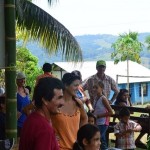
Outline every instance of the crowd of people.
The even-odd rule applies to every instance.
[[[109,125],[110,117],[114,113],[111,107],[112,102],[113,104],[123,106],[132,106],[129,100],[129,93],[127,89],[122,89],[119,91],[115,82],[111,77],[105,74],[106,66],[106,62],[100,59],[96,64],[97,73],[84,81],[82,81],[82,75],[77,69],[72,72],[63,74],[62,80],[58,79],[51,73],[52,69],[52,65],[46,62],[43,66],[43,74],[37,77],[33,94],[33,98],[29,97],[31,91],[30,87],[25,85],[26,76],[23,73],[19,72],[16,77],[17,91],[17,129],[18,137],[20,137],[19,150],[90,150],[104,150],[108,149],[106,134]],[[120,117],[119,121],[114,128],[114,133],[116,137],[116,147],[122,149],[135,149],[134,132],[139,132],[141,128],[140,124],[130,120],[130,112],[126,107],[117,112]],[[1,122],[5,123],[5,111],[3,110],[4,98],[0,102],[1,118]],[[0,136],[1,140],[5,139],[4,124],[0,124]],[[111,89],[114,93],[110,99]],[[90,97],[87,96],[86,89],[88,92]]]

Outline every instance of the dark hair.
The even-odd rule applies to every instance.
[[[42,68],[44,72],[51,72],[52,68],[52,65],[50,63],[46,63],[42,66],[44,67]]]
[[[101,87],[103,89],[104,89],[104,85],[102,81],[98,81],[98,84],[97,85]]]
[[[43,98],[48,101],[51,101],[54,96],[54,89],[63,89],[63,85],[61,81],[59,79],[55,78],[54,78],[44,77],[46,78],[41,78],[38,83],[37,86],[35,86],[33,97],[33,98],[35,101],[35,105],[37,108],[41,108],[43,104],[42,99]]]
[[[73,75],[81,77],[80,78],[80,80],[82,80],[82,76],[80,71],[76,70],[75,70],[71,72]]]
[[[25,88],[29,90],[29,95],[31,92],[31,87],[29,86],[25,86]]]
[[[90,112],[87,113],[88,119],[90,117],[94,118],[94,122],[96,123],[96,116],[94,116],[94,114]]]
[[[97,87],[98,86],[102,88],[103,89],[104,89],[104,85],[102,81],[98,81],[93,87]]]
[[[83,150],[84,149],[83,140],[84,139],[85,139],[90,143],[91,140],[96,133],[100,131],[99,130],[95,125],[87,124],[83,126],[78,130],[77,136],[77,140],[74,144],[73,146],[73,150]]]
[[[75,75],[72,73],[65,73],[63,76],[62,81],[64,85],[70,85],[73,81],[78,80],[80,80],[80,77]]]
[[[124,93],[128,93],[130,92],[126,89],[120,89],[120,90],[117,96],[115,103],[115,105],[119,105],[120,102],[125,102],[125,103],[127,102],[123,100],[122,97],[124,94]]]
[[[129,109],[128,109],[125,107],[123,108],[119,111],[119,117],[130,116],[130,112]]]

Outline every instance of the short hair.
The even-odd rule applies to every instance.
[[[125,107],[123,108],[119,111],[119,116],[122,117],[126,116],[130,116],[130,112],[128,108]]]
[[[73,81],[78,80],[80,80],[80,77],[71,73],[65,73],[63,76],[62,81],[64,85],[70,85]]]
[[[96,117],[93,113],[89,112],[87,113],[88,119],[90,117],[94,118],[94,122],[96,123]]]
[[[52,70],[52,65],[50,63],[46,63],[42,66],[44,67],[42,68],[44,72],[51,72]]]
[[[98,128],[99,127],[94,126],[96,125],[87,124],[83,126],[78,130],[77,137],[77,142],[75,142],[73,146],[73,150],[84,149],[83,139],[86,139],[90,144],[91,140],[97,132],[100,132]]]
[[[63,89],[63,84],[59,79],[55,78],[44,77],[46,78],[41,78],[38,83],[37,86],[35,86],[33,97],[33,98],[35,101],[35,105],[37,108],[41,108],[43,104],[42,99],[43,98],[48,101],[51,101],[54,96],[54,89]]]

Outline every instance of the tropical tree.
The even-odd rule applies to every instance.
[[[34,88],[35,82],[36,77],[41,73],[42,73],[42,69],[38,67],[38,58],[33,55],[32,54],[27,48],[23,47],[17,47],[17,60],[16,65],[17,65],[16,69],[17,67],[17,72],[21,72],[20,71],[25,73],[26,77],[26,85],[30,86],[32,90]]]
[[[113,47],[114,51],[111,55],[111,56],[114,60],[115,65],[116,64],[120,61],[127,61],[127,88],[129,91],[129,60],[139,63],[141,63],[140,54],[140,53],[142,50],[143,45],[140,41],[139,43],[138,37],[138,33],[136,32],[128,32],[130,33],[126,33],[119,35],[119,37],[116,42],[112,44],[112,49]]]
[[[22,32],[24,32],[29,39],[37,40],[46,50],[49,54],[56,53],[61,50],[64,59],[68,61],[78,61],[82,60],[82,53],[80,47],[75,39],[67,29],[60,23],[50,15],[29,1],[27,0],[1,0],[4,2],[5,10],[5,47],[5,76],[6,98],[6,135],[8,138],[17,137],[16,122],[17,122],[16,113],[17,115],[16,108],[16,87],[15,83],[16,73],[16,36],[15,31],[16,19],[17,21],[17,25]],[[52,4],[53,0],[48,0],[49,4]]]
[[[64,59],[68,61],[81,61],[82,59],[82,52],[79,45],[76,40],[68,30],[60,23],[54,18],[46,12],[31,2],[26,0],[16,0],[16,11],[17,25],[20,31],[24,34],[26,39],[30,39],[39,41],[40,45],[44,47],[46,51],[50,54],[55,54],[59,51],[61,51]],[[49,0],[49,3],[52,4],[52,0]]]
[[[147,36],[145,42],[147,45],[147,49],[150,50],[150,36]]]

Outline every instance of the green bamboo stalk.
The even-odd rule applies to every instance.
[[[16,43],[15,24],[15,0],[5,0],[5,62],[6,65],[5,70],[5,78],[6,96],[6,137],[9,138],[17,138],[17,112],[16,93],[16,85],[15,81],[16,75]]]

